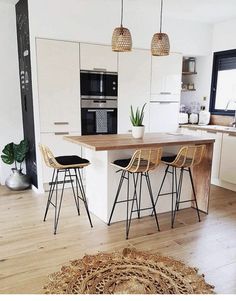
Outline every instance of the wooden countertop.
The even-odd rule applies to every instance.
[[[215,139],[198,136],[200,137],[195,136],[185,135],[178,133],[146,133],[143,139],[134,139],[131,134],[104,135],[98,135],[76,136],[63,136],[64,139],[73,143],[92,149],[96,151],[112,150],[127,149],[133,149],[153,147],[167,146],[176,145],[197,144],[201,144],[214,143]]]

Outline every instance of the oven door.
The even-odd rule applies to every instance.
[[[108,134],[117,134],[117,108],[82,108],[82,115],[81,113],[82,121],[82,135]]]
[[[81,96],[84,97],[97,97],[102,98],[100,97],[105,97],[105,93],[104,82],[105,77],[104,73],[100,73],[84,71],[81,71],[80,75],[81,89]]]

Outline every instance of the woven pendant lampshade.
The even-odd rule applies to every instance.
[[[151,52],[153,56],[168,56],[170,52],[170,44],[168,35],[166,33],[162,33],[162,18],[163,4],[163,0],[161,0],[161,4],[160,21],[160,31],[159,33],[155,33],[153,36],[151,44]]]
[[[131,34],[128,28],[123,27],[123,0],[121,0],[121,26],[114,29],[112,37],[112,51],[119,52],[127,52],[132,50],[132,39]]]

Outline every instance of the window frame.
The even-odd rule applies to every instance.
[[[209,110],[212,115],[217,115],[234,116],[235,114],[235,110],[227,110],[227,111],[219,109],[215,109],[216,92],[218,76],[218,69],[219,61],[221,58],[225,58],[235,56],[236,58],[236,49],[233,49],[229,50],[217,52],[214,52],[213,57],[212,77],[211,84],[210,99],[210,103]]]

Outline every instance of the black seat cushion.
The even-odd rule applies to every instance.
[[[176,159],[177,155],[169,154],[171,155],[164,155],[161,160],[166,162],[171,163]]]
[[[130,162],[131,158],[127,159],[122,159],[116,160],[112,163],[116,165],[117,165],[121,167],[125,167],[124,168],[128,166]]]
[[[55,157],[56,161],[60,164],[63,165],[67,166],[65,165],[69,165],[84,164],[88,163],[90,162],[86,159],[84,159],[80,157],[75,155],[70,155],[72,156],[61,156]]]

